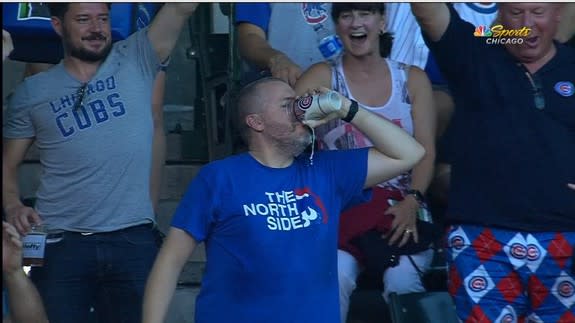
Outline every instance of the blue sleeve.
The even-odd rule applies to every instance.
[[[242,22],[247,22],[258,26],[267,33],[269,21],[271,13],[270,3],[237,3],[235,6],[235,23],[238,24]]]
[[[448,82],[450,87],[465,86],[473,86],[473,83],[467,83],[474,81],[475,69],[482,66],[481,60],[482,52],[486,45],[484,37],[474,37],[475,27],[470,23],[465,21],[460,18],[457,12],[452,6],[448,6],[450,11],[450,21],[446,30],[441,39],[435,42],[430,40],[424,32],[422,31],[424,41],[429,48],[443,76]]]
[[[176,210],[172,220],[171,226],[184,230],[194,238],[198,243],[205,240],[214,221],[215,217],[214,215],[216,202],[213,200],[218,197],[214,192],[209,180],[210,176],[206,175],[205,169],[202,169],[189,185],[187,190]]]

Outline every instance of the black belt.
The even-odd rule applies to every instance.
[[[157,225],[151,222],[147,223],[129,227],[113,231],[101,232],[83,232],[67,231],[55,233],[49,233],[47,236],[47,240],[55,240],[63,238],[66,235],[72,235],[91,236],[95,235],[100,236],[108,234],[115,234],[124,232],[128,232],[136,230],[147,229],[152,229]]]

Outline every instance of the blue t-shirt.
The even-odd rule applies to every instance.
[[[424,37],[451,89],[456,106],[450,131],[453,131],[451,155],[452,173],[449,207],[447,218],[453,223],[463,223],[506,228],[513,230],[538,231],[575,231],[575,193],[567,187],[567,183],[575,183],[575,50],[555,42],[557,54],[532,76],[539,81],[545,104],[545,109],[536,109],[534,90],[523,66],[501,45],[487,44],[485,37],[474,37],[474,26],[460,19],[455,10],[451,9],[451,19],[447,29],[441,40],[435,43]]]
[[[260,3],[237,3],[235,6],[235,23],[248,22],[258,26],[267,33],[268,29],[269,20],[271,13],[271,8],[269,3],[264,2]]]
[[[2,292],[2,296],[3,314],[3,318],[4,318],[8,317],[9,313],[9,306],[7,294],[7,292],[3,287]]]
[[[279,169],[263,166],[247,153],[238,155],[206,165],[192,181],[173,218],[172,226],[185,230],[199,242],[204,241],[206,246],[207,262],[200,293],[196,301],[195,323],[271,323],[291,322],[304,323],[336,323],[340,321],[339,313],[337,269],[337,238],[339,214],[350,202],[363,203],[371,197],[370,191],[363,188],[367,172],[367,149],[342,151],[325,151],[316,153],[312,166],[306,158],[297,158],[291,166]]]

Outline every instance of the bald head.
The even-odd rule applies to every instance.
[[[522,43],[512,44],[506,44],[505,47],[519,62],[530,65],[535,70],[542,66],[553,57],[555,50],[553,39],[557,31],[560,19],[560,11],[561,5],[556,3],[501,3],[499,6],[499,18],[501,23],[506,29],[513,30],[519,30],[526,27],[529,31],[529,35],[524,38]]]
[[[270,77],[259,79],[243,87],[238,94],[236,109],[236,117],[234,121],[236,128],[243,140],[247,142],[247,133],[248,127],[246,123],[246,117],[251,114],[258,113],[264,109],[269,98],[269,92],[268,85],[274,82],[286,83],[284,81],[278,78]]]

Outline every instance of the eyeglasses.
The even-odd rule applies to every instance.
[[[76,95],[76,100],[74,104],[74,111],[75,111],[79,110],[83,103],[84,98],[86,93],[86,90],[88,83],[84,83],[83,85],[79,87],[75,95]]]
[[[533,92],[534,97],[534,101],[535,107],[539,110],[543,110],[545,107],[545,100],[542,89],[542,85],[540,79],[536,76],[532,74],[527,70],[523,64],[520,64],[524,71],[531,84]]]

